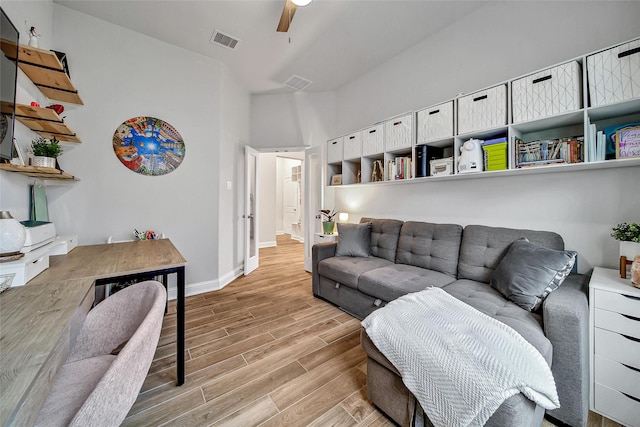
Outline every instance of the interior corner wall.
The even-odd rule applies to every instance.
[[[187,293],[194,284],[217,285],[219,275],[220,169],[222,75],[221,64],[211,59],[58,5],[54,4],[54,42],[51,46],[67,53],[71,76],[84,102],[83,106],[69,107],[65,112],[69,124],[82,140],[82,144],[65,144],[65,152],[59,159],[62,168],[79,177],[80,182],[48,186],[49,210],[59,234],[77,234],[80,245],[104,243],[110,235],[116,240],[131,238],[133,229],[143,230],[150,229],[166,234],[189,262],[186,271]],[[112,145],[112,137],[117,127],[126,120],[138,116],[153,116],[168,122],[181,134],[185,143],[185,159],[176,170],[164,176],[144,176],[127,169],[115,156]]]
[[[429,38],[339,89],[336,94],[336,136],[348,133],[401,113],[415,110],[454,98],[459,92],[470,92],[640,36],[637,24],[640,20],[640,2],[592,1],[562,2],[491,2]],[[640,222],[640,199],[623,184],[640,182],[640,167],[571,172],[430,182],[404,183],[327,188],[334,191],[325,191],[325,204],[350,213],[354,222],[365,216],[470,224],[481,224],[556,231],[564,238],[566,247],[579,252],[579,269],[583,272],[595,266],[616,267],[618,261],[617,242],[609,236],[611,227],[621,222]],[[606,25],[615,16],[616,25]]]

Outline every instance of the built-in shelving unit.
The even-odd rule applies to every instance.
[[[595,144],[595,133],[640,121],[640,67],[640,38],[611,48],[589,54],[468,94],[460,94],[456,98],[407,114],[383,120],[376,125],[327,141],[326,185],[354,186],[420,183],[462,179],[515,176],[543,173],[570,172],[640,166],[640,157],[615,158],[607,160],[586,154],[588,144]],[[459,167],[461,148],[469,139],[503,141],[496,138],[504,138],[505,152],[498,155],[507,160],[504,170],[473,170],[469,172]],[[532,161],[519,155],[519,146],[528,148],[546,140],[557,140],[564,144],[561,158],[543,158],[542,162]],[[387,170],[396,159],[409,160],[411,171],[403,176],[390,174]],[[615,87],[606,82],[617,79],[607,77],[619,68],[601,65],[603,58],[612,63],[621,61],[620,70],[632,70],[617,77],[622,83]],[[442,169],[446,174],[430,175],[429,161],[433,157],[453,166]],[[384,167],[383,181],[372,180],[373,166]],[[407,125],[404,132],[393,131],[398,122]],[[580,143],[583,151],[578,159],[575,154]],[[336,175],[342,175],[340,180],[331,179]],[[599,94],[596,102],[593,93]],[[480,160],[484,163],[484,152]]]
[[[81,142],[77,136],[59,116],[56,112],[49,108],[44,108],[36,107],[20,104],[15,104],[15,113],[16,119],[38,134],[49,139],[53,137],[59,140],[69,142]],[[13,104],[8,102],[2,101],[0,105],[2,113],[10,115],[13,110]]]
[[[18,173],[28,176],[46,180],[68,180],[79,181],[79,179],[61,170],[53,168],[30,166],[24,166],[8,164],[0,164],[0,170]]]

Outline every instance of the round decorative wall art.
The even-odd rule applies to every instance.
[[[176,169],[183,161],[185,154],[185,144],[179,132],[167,122],[153,117],[141,116],[128,119],[117,128],[113,136],[113,148],[116,155],[123,165],[129,169],[140,174],[153,176],[167,174]]]

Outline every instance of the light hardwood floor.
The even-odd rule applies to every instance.
[[[250,275],[239,278],[221,290],[186,298],[186,383],[180,387],[175,387],[175,305],[171,303],[165,319],[158,349],[141,393],[124,422],[123,426],[285,426],[393,426],[391,422],[366,400],[366,357],[359,343],[360,322],[331,305],[312,296],[311,277],[303,268],[303,245],[286,236],[278,236],[278,246],[260,250],[260,267]],[[591,414],[589,425],[612,427],[616,424],[602,424],[601,417]],[[545,420],[543,427],[553,426]]]

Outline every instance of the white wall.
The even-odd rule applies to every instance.
[[[639,36],[637,23],[640,19],[640,2],[496,2],[488,5],[338,90],[336,96],[336,135],[344,134],[397,114],[427,106],[452,98],[459,92],[469,92]],[[640,222],[640,197],[626,184],[640,182],[640,167],[629,168],[422,183],[407,183],[345,188],[336,187],[325,193],[325,204],[353,214],[350,221],[357,221],[362,216],[387,217],[428,221],[529,228],[555,231],[562,235],[568,248],[580,251],[579,267],[582,272],[594,266],[616,267],[618,258],[616,241],[609,237],[611,227],[622,221]],[[616,16],[616,25],[605,25],[603,17]]]

